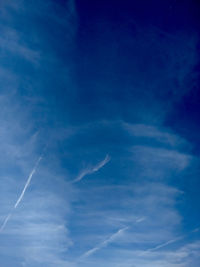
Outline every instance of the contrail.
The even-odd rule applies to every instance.
[[[148,249],[147,250],[140,253],[140,256],[144,255],[144,254],[158,250],[161,248],[162,248],[169,245],[170,244],[174,243],[184,238],[186,236],[180,236],[174,239],[172,239],[166,242],[152,248]]]
[[[5,219],[1,227],[0,228],[0,234],[2,232],[6,225],[12,215],[12,213],[10,213]]]
[[[103,160],[96,165],[90,168],[84,169],[73,182],[74,183],[79,181],[83,179],[86,175],[91,174],[98,171],[100,169],[110,161],[110,159],[109,155],[105,155],[107,156],[103,159],[105,160]]]
[[[186,237],[191,234],[199,231],[200,229],[200,228],[195,228],[195,229],[189,232],[188,234],[181,236],[178,237],[170,240],[166,242],[156,246],[145,251],[140,254],[141,255],[146,254],[146,253],[154,251],[159,250],[159,249],[169,245],[170,244],[174,243],[185,238]]]
[[[130,227],[125,227],[121,229],[120,229],[115,233],[109,237],[109,238],[105,240],[101,243],[92,249],[91,249],[83,254],[80,258],[81,259],[88,257],[97,251],[106,246],[110,243],[114,241],[117,238],[125,231]]]
[[[36,171],[39,164],[42,158],[42,155],[41,155],[36,162],[34,167],[30,174],[29,175],[26,183],[22,191],[22,192],[16,202],[13,208],[14,211],[18,206],[22,200],[27,189],[27,188],[29,185],[31,181],[32,177]],[[13,212],[11,212],[5,219],[1,227],[0,228],[0,233],[2,232],[5,227],[6,227],[7,223],[11,217]]]
[[[153,248],[147,250],[146,252],[156,251],[157,250],[170,244],[175,243],[175,242],[184,238],[184,236],[180,236],[180,237],[173,239],[170,240],[164,243]]]
[[[24,194],[25,194],[26,190],[30,183],[33,175],[35,172],[38,166],[38,165],[40,162],[42,158],[42,156],[40,156],[37,161],[27,180],[27,181],[22,192],[14,206],[15,210],[23,198]]]

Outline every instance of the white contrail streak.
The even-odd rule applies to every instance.
[[[38,166],[38,165],[42,158],[42,156],[40,156],[37,161],[33,169],[30,174],[24,187],[22,192],[14,206],[15,210],[23,198],[24,194],[25,194],[26,190],[30,183],[33,175],[35,172]]]
[[[91,249],[83,254],[80,258],[81,259],[88,257],[94,253],[102,248],[107,246],[108,244],[112,242],[121,235],[122,235],[124,231],[125,231],[130,227],[125,227],[121,229],[120,229],[115,233],[109,237],[109,238],[105,240],[101,243],[92,249]]]
[[[42,155],[41,155],[36,162],[34,167],[30,174],[29,175],[26,183],[22,191],[22,192],[16,202],[13,208],[13,210],[16,209],[22,200],[27,189],[27,188],[29,185],[31,181],[32,177],[37,169],[38,166],[42,158]],[[5,219],[1,227],[0,228],[0,232],[2,232],[2,231],[5,227],[7,223],[12,215],[12,211]]]
[[[155,247],[154,247],[142,252],[140,255],[141,256],[147,253],[155,251],[160,249],[161,248],[162,248],[169,245],[170,244],[174,243],[184,238],[186,236],[181,236],[179,237],[178,237],[174,239],[172,239]]]
[[[0,234],[2,232],[6,225],[12,215],[10,212],[9,216],[8,214],[4,221],[1,227],[0,228]]]
[[[79,181],[83,179],[86,175],[91,174],[98,171],[100,169],[110,161],[110,159],[109,155],[105,155],[107,156],[103,159],[105,160],[103,160],[96,165],[90,168],[84,169],[73,182],[74,183]]]
[[[195,229],[191,231],[186,235],[180,236],[176,238],[170,240],[157,246],[147,250],[141,253],[140,255],[142,255],[146,253],[154,251],[159,250],[159,249],[169,245],[170,244],[174,243],[185,238],[187,236],[191,234],[199,231],[200,229],[200,228],[195,228]]]
[[[148,250],[146,251],[148,252],[155,251],[168,245],[174,243],[179,240],[183,238],[182,236],[175,239],[172,239],[162,244]]]

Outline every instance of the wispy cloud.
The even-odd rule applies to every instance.
[[[0,3],[1,8],[4,12],[0,19],[0,27],[2,34],[0,39],[1,57],[2,67],[0,71],[1,80],[0,85],[1,89],[0,100],[1,105],[0,124],[1,155],[0,160],[1,173],[0,204],[1,208],[0,215],[1,222],[0,229],[1,233],[0,244],[1,249],[0,256],[2,265],[17,266],[23,264],[30,267],[42,265],[55,266],[68,266],[67,259],[63,260],[63,252],[70,246],[71,241],[68,235],[67,217],[70,210],[70,201],[73,194],[72,186],[66,183],[66,176],[62,176],[62,172],[57,164],[59,161],[56,152],[56,142],[58,138],[55,132],[62,136],[62,140],[67,139],[65,132],[55,127],[56,131],[50,130],[47,122],[50,113],[51,113],[47,98],[43,95],[44,78],[43,71],[47,71],[57,83],[57,76],[54,76],[56,64],[67,60],[57,56],[57,52],[52,49],[49,39],[59,40],[60,32],[65,32],[65,44],[58,49],[66,55],[66,49],[73,42],[77,27],[76,6],[74,0],[66,1],[66,6],[54,1],[40,2],[35,3],[18,0],[15,2],[7,0]],[[40,180],[35,179],[34,185],[29,192],[27,191],[38,173],[37,169],[42,157],[37,154],[43,145],[46,130],[54,140],[55,147],[51,150],[55,158],[48,158],[47,167],[41,165],[40,172]],[[40,26],[39,19],[48,21],[50,31]],[[64,75],[58,78],[59,84],[62,79],[67,85],[66,73],[69,67],[65,65]],[[32,70],[37,68],[37,80],[34,76]],[[35,129],[40,132],[40,136],[36,138]],[[18,31],[17,24],[22,25]],[[26,29],[31,29],[28,35]],[[65,194],[61,193],[65,187]],[[19,82],[21,86],[19,91]]]
[[[96,165],[92,167],[88,168],[85,169],[81,171],[81,172],[78,176],[73,182],[74,183],[75,183],[83,179],[86,175],[91,174],[98,171],[99,170],[110,161],[110,159],[109,155],[105,155],[107,156],[100,162]]]
[[[145,217],[141,217],[136,219],[136,223],[139,223],[144,221],[145,220],[147,219]]]
[[[148,124],[133,124],[125,122],[122,122],[122,127],[131,135],[136,138],[142,138],[151,139],[151,141],[155,141],[161,144],[162,144],[175,147],[183,146],[187,144],[186,140],[176,135],[171,131],[168,129]]]
[[[121,236],[129,227],[126,227],[119,229],[116,233],[112,234],[109,238],[105,239],[102,243],[99,244],[95,247],[89,250],[83,254],[80,258],[81,259],[86,258],[90,256],[96,252],[97,251],[103,248],[104,247],[105,247],[110,243],[111,243]]]

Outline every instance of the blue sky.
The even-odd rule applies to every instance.
[[[0,201],[0,267],[38,267],[42,266],[79,267],[192,267],[198,267],[200,263],[200,217],[199,208],[200,202],[199,185],[200,164],[199,152],[200,148],[199,127],[199,22],[198,18],[199,4],[195,1],[157,0],[139,1],[39,0],[8,0],[0,2],[0,140],[1,144],[0,165],[1,172]]]

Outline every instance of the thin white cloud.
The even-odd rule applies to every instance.
[[[139,223],[145,221],[147,219],[144,217],[140,217],[136,219],[136,223]]]
[[[88,168],[85,169],[81,171],[81,172],[78,176],[73,182],[74,183],[75,183],[83,179],[86,175],[91,174],[98,171],[99,170],[110,161],[110,159],[109,155],[105,155],[107,156],[103,159],[105,160],[103,160],[96,165],[92,167]]]
[[[134,137],[150,138],[162,144],[169,144],[167,145],[178,147],[176,146],[184,145],[186,144],[186,140],[185,140],[179,136],[176,135],[172,132],[171,132],[167,129],[146,124],[132,124],[124,122],[122,122],[122,127],[126,130],[127,130],[129,134],[130,134]]]
[[[142,145],[136,145],[132,147],[134,161],[139,163],[139,165],[143,167],[144,170],[152,171],[148,173],[153,177],[157,173],[159,177],[164,177],[169,169],[171,171],[177,170],[175,171],[182,171],[188,167],[192,160],[192,158],[190,154],[180,152],[176,150],[169,149],[158,147]],[[157,172],[155,172],[155,165],[157,169]]]
[[[22,191],[22,192],[16,202],[13,208],[14,209],[16,209],[22,200],[27,189],[31,181],[32,177],[37,169],[38,166],[42,158],[42,156],[40,156],[37,161],[33,169],[29,175],[26,183]],[[8,222],[12,215],[12,211],[5,219],[0,229],[0,232],[2,232],[6,226]]]
[[[192,233],[199,232],[200,230],[200,228],[195,228],[192,232]]]
[[[98,245],[92,249],[89,250],[83,254],[80,258],[80,259],[89,257],[90,256],[96,252],[97,251],[103,248],[104,247],[105,247],[110,243],[111,243],[123,234],[129,227],[125,227],[120,229],[119,230],[108,238]]]

